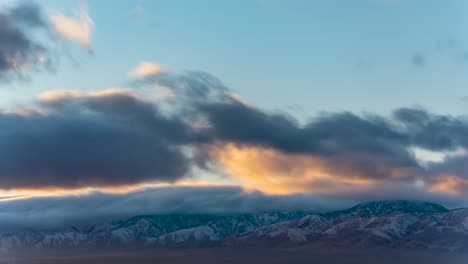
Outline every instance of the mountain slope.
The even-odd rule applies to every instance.
[[[51,231],[26,230],[19,232],[0,235],[0,249],[5,250],[24,247],[43,248],[118,247],[186,247],[215,246],[285,246],[309,245],[331,247],[360,248],[379,247],[412,248],[451,251],[468,251],[468,209],[449,210],[437,204],[422,202],[400,201],[381,201],[362,204],[345,210],[319,214],[306,214],[299,212],[248,214],[222,216],[216,215],[173,215],[139,216],[115,223],[95,225],[87,228],[78,228],[74,227]]]
[[[309,244],[342,247],[359,247],[363,248],[384,246],[389,247],[416,248],[455,251],[468,251],[468,209],[455,210],[451,211],[437,204],[402,201],[385,201],[362,204],[346,210],[322,214],[311,215],[295,220],[268,226],[242,235],[232,243],[256,244],[261,243],[285,245],[300,244]]]

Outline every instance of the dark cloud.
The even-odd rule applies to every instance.
[[[468,120],[464,117],[458,117],[433,114],[421,108],[402,108],[395,111],[392,117],[385,117],[368,114],[358,115],[348,112],[330,113],[322,114],[303,125],[287,114],[267,112],[226,96],[226,87],[214,77],[204,74],[193,72],[185,75],[157,75],[143,80],[152,82],[164,80],[164,86],[187,95],[188,101],[184,101],[185,106],[190,105],[185,115],[203,120],[208,124],[205,129],[200,130],[197,139],[203,143],[221,142],[247,146],[268,147],[284,153],[312,155],[327,160],[334,165],[333,172],[344,175],[351,171],[364,178],[381,179],[399,179],[413,181],[427,173],[411,151],[411,147],[418,147],[434,151],[451,151],[457,148],[468,146]],[[202,151],[201,157],[207,159],[213,158]]]
[[[450,175],[456,175],[468,179],[468,156],[465,154],[458,155],[453,155],[448,157],[441,162],[434,162],[429,164],[430,168],[430,172],[437,177],[437,175],[443,174]]]
[[[272,148],[286,153],[301,154],[307,154],[324,158],[334,164],[333,169],[336,174],[345,176],[353,171],[365,178],[391,179],[393,174],[404,180],[411,180],[428,175],[433,175],[442,170],[432,166],[428,169],[422,167],[411,151],[411,147],[417,147],[428,150],[441,152],[452,151],[462,148],[468,148],[468,117],[460,116],[437,115],[420,108],[403,108],[395,110],[392,118],[386,118],[373,115],[358,115],[348,112],[324,114],[302,126],[290,117],[282,114],[268,113],[246,105],[233,102],[228,102],[207,104],[200,106],[200,111],[207,119],[211,125],[209,131],[211,137],[223,142],[233,142],[240,145],[252,145]],[[458,157],[442,163],[444,167],[460,170],[453,173],[468,175],[468,171],[465,166],[461,166],[467,157]],[[408,174],[401,177],[402,170]]]
[[[34,37],[36,31],[41,31],[45,32],[49,29],[42,15],[40,7],[30,2],[23,2],[16,6],[0,10],[0,78],[5,79],[9,79],[13,77],[24,77],[27,72],[41,68],[46,68],[51,66],[50,53],[48,48],[40,41]]]
[[[46,114],[21,115],[17,114],[0,114],[0,147],[5,150],[0,153],[0,188],[31,188],[52,186],[69,188],[92,186],[124,185],[152,181],[174,182],[184,177],[193,165],[203,165],[205,169],[210,167],[205,164],[216,164],[217,159],[208,153],[206,146],[228,143],[241,146],[270,148],[280,153],[308,155],[326,161],[327,171],[338,177],[354,177],[389,182],[411,182],[434,175],[435,166],[428,168],[420,165],[410,148],[415,147],[436,151],[449,151],[468,147],[468,122],[466,118],[434,114],[419,108],[402,108],[395,111],[390,118],[368,114],[357,115],[349,112],[327,113],[319,115],[305,124],[301,124],[289,115],[261,110],[232,97],[221,81],[206,73],[192,72],[180,74],[159,74],[143,80],[136,80],[141,85],[155,82],[178,92],[179,103],[182,107],[169,115],[163,113],[158,105],[141,99],[129,92],[110,91],[88,95],[68,93],[56,93],[42,98],[41,108]],[[195,156],[189,154],[181,147],[190,147]]]
[[[244,144],[251,144],[278,147],[277,148],[294,151],[299,148],[303,148],[305,142],[301,142],[300,135],[300,130],[296,121],[289,117],[282,114],[270,114],[243,104],[231,101],[232,102],[219,102],[199,104],[197,110],[205,118],[211,126],[207,133],[212,137],[219,140],[236,142]]]
[[[0,232],[11,231],[12,228],[27,228],[40,227],[45,228],[75,224],[94,224],[102,221],[119,220],[136,215],[180,213],[185,214],[198,214],[202,213],[217,214],[275,211],[282,210],[297,210],[320,211],[327,210],[331,208],[342,208],[352,204],[336,199],[315,198],[298,195],[293,195],[285,197],[277,196],[268,196],[258,192],[246,194],[241,187],[166,187],[145,190],[126,194],[115,194],[93,193],[88,195],[59,197],[49,197],[28,199],[5,202],[0,202]]]
[[[141,87],[149,84],[151,85],[156,84],[173,89],[178,95],[187,98],[191,101],[213,99],[213,97],[219,96],[219,92],[228,91],[228,88],[219,79],[208,73],[200,71],[185,71],[187,72],[180,73],[164,72],[155,74],[132,80],[130,84],[135,87]]]
[[[166,75],[165,86],[180,93],[184,107],[169,115],[163,113],[158,105],[140,98],[129,92],[111,91],[89,94],[59,92],[47,94],[41,97],[38,111],[19,114],[0,113],[0,189],[58,187],[65,188],[114,186],[156,181],[174,182],[186,176],[193,165],[217,162],[216,158],[204,152],[206,146],[229,143],[240,146],[269,148],[281,153],[308,155],[326,160],[327,171],[334,175],[335,181],[315,181],[313,187],[335,190],[333,184],[340,184],[344,189],[312,195],[290,195],[272,196],[257,192],[245,193],[241,187],[175,187],[157,188],[124,194],[92,193],[88,195],[40,198],[6,197],[0,204],[0,232],[18,228],[39,227],[47,228],[73,224],[86,224],[125,218],[140,214],[190,213],[232,213],[285,210],[323,211],[343,208],[362,202],[373,200],[396,199],[424,200],[442,203],[449,207],[463,206],[466,196],[434,191],[432,187],[444,180],[443,176],[448,174],[465,179],[468,174],[466,155],[448,157],[444,161],[421,166],[410,150],[413,146],[435,151],[450,151],[467,147],[468,120],[462,116],[437,115],[420,108],[400,108],[388,117],[365,114],[358,115],[349,112],[323,113],[303,125],[287,114],[261,110],[229,96],[223,84],[207,74],[191,73],[178,80],[172,80]],[[380,183],[362,188],[340,183],[340,177],[346,180],[353,177],[375,180]],[[198,155],[190,156],[182,148],[189,147]],[[457,190],[461,195],[468,187],[462,186]],[[205,124],[197,128],[197,121]]]
[[[468,121],[467,117],[460,116],[458,117],[443,115],[432,114],[423,109],[413,108],[403,108],[395,111],[394,115],[395,119],[403,124],[410,140],[410,144],[427,149],[437,151],[454,150],[460,147],[468,147],[468,138],[465,136],[468,135]]]
[[[23,2],[9,10],[9,15],[11,19],[21,25],[26,25],[33,28],[38,27],[46,27],[46,22],[45,22],[39,7],[38,5],[32,2]]]
[[[110,94],[108,95],[64,99],[59,103],[48,104],[55,109],[46,115],[35,114],[28,116],[13,114],[4,114],[0,115],[0,171],[0,186],[4,189],[14,188],[61,187],[70,188],[86,186],[103,186],[129,184],[155,180],[171,182],[183,177],[188,169],[189,161],[179,148],[184,139],[186,128],[180,121],[166,119],[152,106],[133,97],[123,94]]]
[[[233,142],[240,145],[251,145],[271,148],[284,152],[294,154],[306,154],[324,158],[334,164],[336,170],[341,174],[346,174],[350,169],[363,177],[376,178],[391,178],[392,170],[406,168],[410,170],[418,170],[419,166],[407,148],[408,136],[400,132],[388,121],[382,118],[371,116],[361,117],[351,113],[343,113],[325,114],[303,126],[290,117],[283,114],[268,113],[239,103],[232,102],[207,104],[200,106],[200,111],[207,119],[211,125],[207,133],[216,140],[226,142]],[[410,177],[417,175],[406,175]]]
[[[229,214],[259,212],[299,210],[310,212],[323,212],[347,208],[361,202],[397,198],[402,199],[434,201],[450,208],[459,206],[464,203],[462,199],[450,198],[427,192],[409,185],[395,185],[377,187],[365,193],[359,193],[328,195],[291,195],[271,196],[256,192],[245,193],[244,189],[237,187],[169,187],[149,189],[127,194],[117,194],[93,193],[86,195],[76,196],[46,197],[0,202],[0,232],[10,232],[17,229],[30,228],[43,228],[68,227],[72,225],[80,225],[95,224],[108,221],[121,220],[137,215],[162,214],[178,213],[183,214]]]
[[[43,100],[41,104],[57,115],[79,115],[87,112],[116,123],[133,123],[135,129],[140,128],[147,129],[179,143],[188,141],[190,136],[189,129],[186,124],[177,119],[177,117],[173,118],[164,116],[159,110],[157,106],[150,102],[139,99],[131,93],[122,91],[114,91],[110,90],[94,95],[72,96],[63,96],[56,100]]]

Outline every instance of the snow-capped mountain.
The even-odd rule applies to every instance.
[[[199,245],[214,242],[219,242],[227,237],[236,236],[259,228],[268,225],[304,216],[306,214],[299,212],[287,212],[283,213],[243,214],[226,216],[214,215],[160,215],[136,216],[124,221],[108,224],[101,224],[83,228],[72,227],[64,229],[43,231],[39,230],[28,230],[0,235],[0,249],[5,250],[22,247],[45,248],[96,247],[141,246],[165,246]]]
[[[346,210],[322,214],[308,215],[301,218],[266,226],[252,232],[242,234],[230,243],[250,243],[254,244],[263,243],[284,245],[299,244],[309,244],[342,247],[359,247],[363,248],[377,246],[410,248],[431,249],[455,251],[468,251],[468,209],[449,210],[437,204],[420,202],[398,201],[385,201],[362,204]]]
[[[343,247],[382,247],[415,248],[454,251],[468,251],[468,209],[449,210],[437,204],[421,202],[399,201],[383,201],[361,204],[347,210],[318,214],[309,214],[298,212],[258,213],[222,216],[218,215],[172,215],[138,216],[120,222],[96,225],[85,228],[74,227],[51,231],[28,230],[0,235],[0,249],[5,250],[25,247],[40,248],[123,247],[183,247],[210,246],[289,246],[305,245]]]

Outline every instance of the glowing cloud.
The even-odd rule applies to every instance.
[[[51,103],[51,104],[63,101],[63,100],[71,98],[78,98],[82,95],[81,92],[77,91],[48,91],[41,93],[39,96],[39,100],[42,102]]]
[[[453,175],[439,175],[431,186],[430,189],[431,191],[446,194],[453,196],[465,196],[466,194],[466,190],[468,190],[468,179],[461,177]]]
[[[76,42],[84,48],[92,51],[92,43],[91,39],[93,28],[93,21],[89,14],[84,8],[80,8],[75,17],[68,17],[62,14],[58,13],[53,13],[49,15],[50,20],[52,23],[56,32],[65,39]]]
[[[163,68],[159,65],[151,62],[143,61],[142,61],[128,74],[132,77],[140,77],[138,78],[148,77],[152,76],[157,75],[163,72]]]
[[[83,93],[79,91],[69,90],[58,90],[46,91],[40,94],[38,98],[40,102],[51,104],[55,104],[60,103],[66,100],[74,99],[87,98],[93,98],[119,96],[124,96],[129,98],[138,99],[136,95],[127,91],[119,89],[107,89],[95,92]]]
[[[362,178],[355,172],[351,171],[346,175],[340,175],[332,169],[333,165],[319,157],[309,155],[289,154],[283,153],[273,149],[257,147],[239,147],[231,144],[221,146],[213,147],[211,153],[224,169],[233,177],[241,181],[245,188],[253,190],[259,190],[265,193],[283,195],[295,193],[317,193],[322,194],[341,193],[362,188],[372,187],[379,183],[379,180],[373,179]]]

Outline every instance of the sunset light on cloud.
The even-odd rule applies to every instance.
[[[380,1],[357,1],[355,11],[327,3],[310,2],[292,3],[278,1],[279,10],[265,1],[226,3],[227,7],[215,7],[208,4],[186,3],[195,11],[179,13],[181,9],[170,1],[126,2],[114,10],[112,1],[88,1],[77,6],[75,2],[46,0],[34,2],[10,1],[0,9],[0,204],[9,205],[19,201],[45,201],[93,199],[106,205],[116,199],[125,204],[138,200],[121,210],[145,214],[149,210],[171,208],[176,201],[222,213],[237,210],[231,201],[241,200],[247,209],[271,210],[267,201],[276,201],[274,209],[301,209],[314,201],[326,208],[333,201],[334,208],[351,203],[380,199],[439,200],[451,206],[468,206],[468,125],[466,93],[468,38],[454,29],[449,34],[434,21],[453,21],[437,12],[439,4],[432,3],[427,15],[403,1],[389,5]],[[136,16],[145,18],[146,23],[135,23]],[[212,204],[218,197],[221,201],[221,209]],[[322,9],[337,15],[323,16]],[[446,39],[451,35],[457,36],[452,43]],[[158,207],[143,207],[156,202]],[[404,17],[395,20],[395,12]]]
[[[140,62],[130,73],[130,76],[137,77],[146,77],[159,74],[163,72],[163,68],[161,66],[151,62],[142,61],[144,62]]]
[[[259,190],[269,194],[284,195],[298,193],[308,193],[321,194],[347,192],[354,188],[378,184],[377,181],[361,178],[357,175],[353,175],[352,171],[342,177],[333,174],[333,165],[324,160],[306,155],[289,155],[270,149],[251,147],[236,147],[232,145],[228,145],[214,150],[215,157],[231,176],[240,180],[245,188],[253,190]]]
[[[92,19],[85,8],[82,5],[76,13],[74,17],[69,17],[57,12],[52,12],[49,16],[50,20],[52,23],[56,32],[62,37],[71,41],[76,42],[84,48],[92,51],[92,36],[94,24]]]

